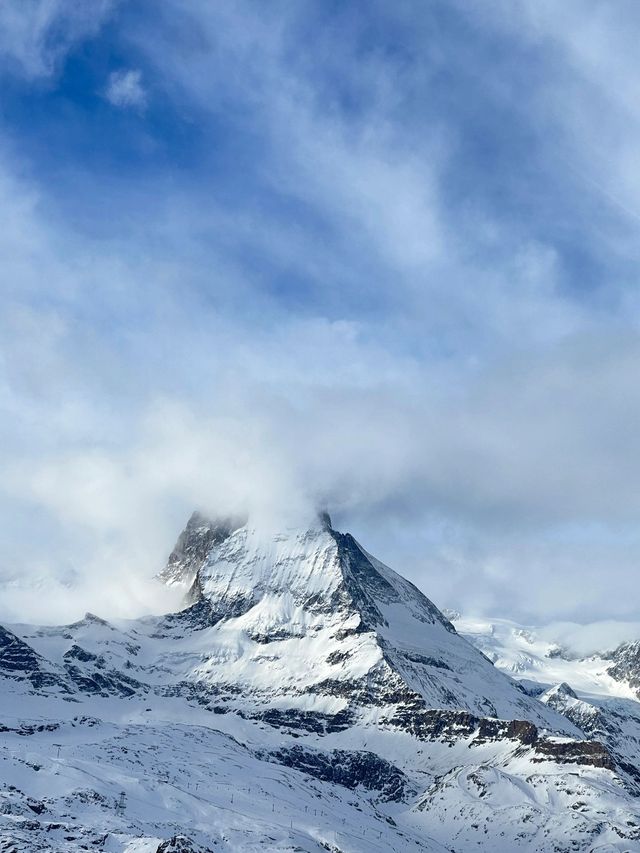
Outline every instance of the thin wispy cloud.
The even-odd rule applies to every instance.
[[[60,64],[74,46],[95,35],[114,6],[113,0],[8,0],[0,5],[0,69],[31,79],[39,80],[46,79],[57,72]]]

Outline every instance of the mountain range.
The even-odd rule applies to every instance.
[[[183,607],[176,613],[110,622],[92,614],[67,626],[4,625],[0,634],[0,853],[103,851],[114,853],[209,853],[227,851],[281,851],[349,853],[376,851],[563,851],[640,851],[640,642],[579,659],[509,620],[474,620],[441,612],[420,590],[369,554],[350,534],[336,531],[325,512],[308,528],[265,533],[243,518],[210,519],[194,512],[157,580],[183,592]]]

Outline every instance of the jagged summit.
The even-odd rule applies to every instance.
[[[231,516],[223,517],[213,520],[207,517],[197,510],[192,513],[185,528],[180,535],[169,557],[165,568],[159,573],[158,578],[169,586],[180,585],[188,587],[192,584],[196,573],[198,569],[214,544],[221,542],[230,535],[233,531],[246,524],[246,518]]]
[[[226,515],[210,518],[199,510],[195,510],[189,519],[185,528],[180,534],[164,568],[158,575],[158,579],[170,586],[179,586],[190,587],[193,583],[198,570],[206,558],[213,545],[220,543],[233,533],[248,524],[248,516],[238,515]],[[317,511],[315,527],[329,531],[333,528],[330,513],[325,509]]]

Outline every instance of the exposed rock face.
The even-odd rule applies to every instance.
[[[377,793],[383,801],[402,801],[410,794],[415,793],[405,774],[392,764],[370,752],[337,750],[326,753],[316,750],[306,749],[299,745],[291,747],[264,756],[281,764],[298,769],[316,778],[352,789],[360,787]]]
[[[31,647],[10,631],[0,626],[0,672],[4,675],[18,680],[27,681],[36,689],[40,690],[48,688],[61,689],[67,689],[55,667],[51,665]]]
[[[176,835],[171,838],[161,843],[157,848],[156,853],[213,853],[210,848],[206,848],[195,842],[183,835]]]
[[[230,517],[222,518],[213,521],[208,519],[196,510],[190,518],[185,529],[180,535],[164,569],[158,576],[160,580],[168,585],[179,585],[190,587],[199,569],[213,546],[222,542],[235,530],[243,525],[244,521],[239,518]]]
[[[601,743],[594,741],[570,741],[562,742],[550,740],[538,740],[536,744],[536,751],[540,756],[540,760],[547,758],[552,758],[557,761],[604,768],[611,770],[616,769],[616,763],[612,755]]]
[[[29,646],[7,629],[0,627],[0,669],[6,674],[30,678],[36,673],[40,673],[42,660],[40,656]]]
[[[608,670],[608,674],[617,680],[628,683],[635,691],[638,696],[640,696],[640,641],[637,641],[620,645],[611,656],[612,664]]]

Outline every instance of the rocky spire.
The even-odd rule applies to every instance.
[[[199,511],[194,511],[177,541],[164,568],[158,575],[158,579],[170,586],[179,585],[187,587],[191,586],[199,569],[214,545],[219,544],[246,523],[246,519],[230,516],[213,519],[208,518]]]

